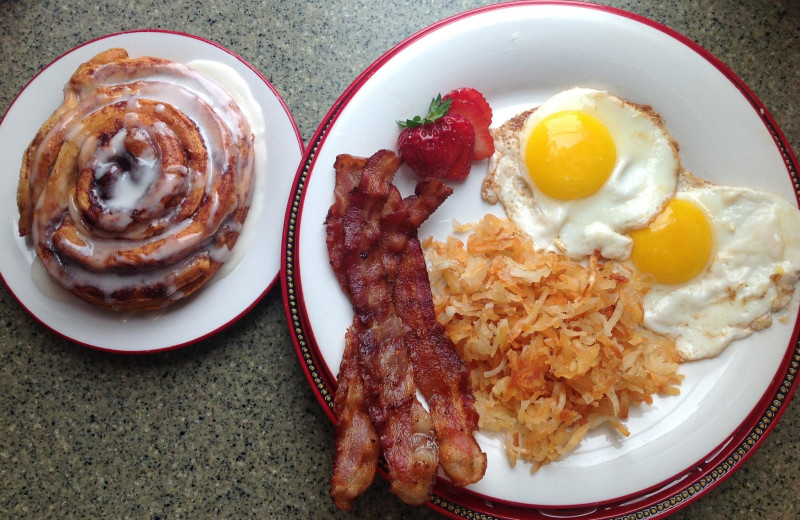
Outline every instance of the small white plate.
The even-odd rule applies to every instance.
[[[179,347],[206,337],[231,324],[253,307],[275,283],[280,265],[281,228],[293,177],[303,153],[303,146],[297,126],[283,100],[265,77],[244,60],[217,44],[191,35],[152,30],[112,34],[86,43],[62,55],[33,78],[12,103],[0,124],[0,182],[6,187],[0,196],[0,272],[8,288],[24,308],[51,330],[80,344],[104,350],[124,352],[149,352]],[[40,126],[62,101],[64,85],[79,65],[98,53],[112,47],[124,47],[131,56],[151,55],[185,63],[197,59],[216,60],[233,68],[243,77],[262,110],[266,124],[267,165],[264,192],[264,205],[246,252],[234,269],[223,276],[216,277],[189,299],[160,311],[137,313],[109,311],[97,308],[57,287],[40,288],[49,280],[36,269],[33,252],[17,234],[16,187],[23,153]]]
[[[320,125],[299,171],[284,237],[284,284],[287,313],[297,350],[313,388],[329,414],[333,388],[353,310],[329,267],[322,222],[331,203],[334,185],[333,164],[337,153],[367,156],[382,148],[395,149],[399,130],[394,122],[424,111],[433,95],[467,85],[483,92],[495,111],[494,126],[523,109],[536,106],[552,94],[574,86],[598,88],[639,103],[652,104],[680,145],[683,163],[694,175],[721,184],[748,186],[772,191],[795,203],[796,160],[771,117],[742,82],[728,68],[689,40],[654,22],[615,9],[573,2],[517,2],[484,7],[440,22],[408,38],[373,64],[345,91]],[[680,396],[656,399],[653,405],[636,407],[626,422],[631,437],[621,438],[606,428],[590,434],[575,452],[531,474],[527,464],[509,465],[501,443],[482,433],[478,438],[489,459],[486,477],[463,492],[441,483],[432,502],[445,512],[457,509],[507,518],[539,518],[543,509],[577,508],[569,514],[582,518],[610,518],[630,513],[648,515],[684,506],[736,469],[770,431],[791,391],[791,364],[796,347],[797,296],[785,316],[768,329],[735,343],[715,359],[683,364],[684,381]],[[481,201],[480,184],[486,172],[486,161],[474,165],[471,175],[422,227],[418,235],[442,238],[451,233],[453,221],[473,222],[487,212],[502,213],[502,208]],[[410,192],[416,178],[403,167],[394,181],[405,195]]]

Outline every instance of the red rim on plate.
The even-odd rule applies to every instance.
[[[217,43],[201,37],[181,32],[155,29],[145,29],[118,32],[106,35],[87,41],[62,54],[37,73],[14,98],[0,121],[0,127],[29,88],[47,72],[66,58],[90,45],[109,40],[131,37],[161,35],[168,37],[185,38],[189,41],[209,45],[225,53],[251,71],[266,88],[269,92],[271,102],[277,103],[275,110],[280,113],[280,117],[285,117],[287,129],[294,136],[287,138],[292,147],[296,141],[298,161],[304,152],[304,145],[297,125],[285,102],[275,88],[264,75],[242,57]],[[13,273],[2,273],[3,280],[12,295],[23,308],[40,323],[58,335],[83,346],[99,350],[121,353],[149,353],[175,349],[189,345],[214,335],[230,326],[250,311],[277,283],[279,272],[279,264],[276,257],[274,274],[270,273],[264,281],[264,288],[246,302],[238,302],[222,322],[194,337],[190,334],[180,340],[151,348],[147,345],[131,349],[109,347],[99,341],[76,338],[68,332],[50,322],[47,318],[37,314],[25,302],[25,295],[16,293],[12,288],[7,277]],[[281,229],[276,229],[274,247],[277,252]],[[125,42],[110,41],[109,45],[126,46]],[[288,201],[289,189],[289,182],[283,189]],[[294,172],[297,163],[293,161],[290,167]],[[20,161],[24,150],[19,150]],[[280,209],[276,217],[283,216]]]
[[[618,519],[630,520],[666,516],[693,502],[720,483],[742,464],[763,442],[783,412],[794,391],[793,381],[800,361],[800,347],[798,343],[798,325],[797,321],[780,365],[766,391],[746,418],[722,443],[700,460],[662,482],[622,498],[618,497],[595,504],[576,504],[574,508],[529,506],[507,503],[455,488],[440,479],[427,506],[451,518],[509,519],[578,518],[595,520]],[[707,51],[677,32],[646,18],[614,8],[573,1],[557,2],[547,1],[499,4],[468,11],[440,21],[414,34],[388,51],[361,73],[343,93],[328,112],[312,138],[296,176],[287,210],[282,249],[281,281],[284,297],[285,310],[295,348],[305,375],[318,400],[331,420],[335,421],[332,408],[336,382],[318,348],[304,302],[298,255],[298,240],[307,185],[319,152],[329,135],[329,131],[343,110],[374,74],[390,60],[412,44],[444,27],[467,18],[497,10],[552,5],[599,10],[654,29],[675,40],[703,58],[727,78],[753,108],[773,139],[783,160],[797,196],[798,176],[798,162],[787,141],[772,117],[748,87],[726,66]],[[311,226],[319,226],[321,222],[311,222]]]

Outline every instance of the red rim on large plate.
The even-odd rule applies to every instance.
[[[267,159],[265,184],[269,183],[269,206],[256,217],[266,219],[258,229],[258,246],[248,250],[236,268],[246,267],[251,273],[247,281],[238,282],[243,273],[232,271],[221,280],[213,278],[209,285],[220,283],[226,288],[233,282],[233,289],[223,291],[223,298],[214,302],[209,310],[203,295],[205,287],[186,302],[180,302],[160,313],[130,315],[95,309],[76,298],[70,303],[56,301],[30,285],[31,274],[25,263],[28,253],[10,225],[2,239],[9,241],[2,259],[2,278],[14,298],[37,320],[53,332],[74,342],[94,349],[124,353],[145,353],[179,348],[209,337],[230,326],[252,309],[277,282],[280,268],[279,252],[282,232],[281,220],[291,189],[291,172],[295,171],[304,151],[303,143],[296,123],[283,99],[265,76],[243,58],[214,42],[197,36],[171,31],[147,29],[114,33],[90,40],[62,54],[32,78],[12,102],[0,123],[0,132],[12,133],[13,145],[4,140],[8,176],[16,175],[27,143],[50,114],[35,117],[25,110],[52,111],[61,101],[61,89],[78,65],[100,51],[113,47],[125,47],[133,56],[146,54],[165,57],[178,61],[202,60],[218,60],[238,70],[265,115]],[[22,119],[32,128],[10,130],[10,125]],[[16,205],[10,202],[8,220],[16,217],[10,213]],[[7,194],[10,198],[16,191],[8,190]],[[136,327],[137,319],[145,327]],[[47,96],[40,95],[43,88]]]
[[[335,124],[351,102],[392,59],[403,59],[404,51],[421,41],[435,37],[440,30],[451,28],[472,18],[507,10],[561,8],[584,12],[591,10],[658,33],[658,37],[672,40],[672,44],[688,49],[725,77],[749,106],[776,146],[796,198],[799,184],[797,159],[775,121],[749,88],[727,67],[704,49],[678,33],[651,20],[618,9],[579,2],[518,2],[488,6],[459,14],[436,23],[414,34],[388,51],[361,73],[343,93],[328,112],[311,140],[296,176],[286,213],[282,251],[281,283],[283,288],[285,309],[294,345],[305,375],[323,409],[333,421],[332,405],[336,382],[320,350],[308,313],[300,272],[299,246],[307,188],[319,156]],[[741,423],[712,448],[665,479],[631,493],[600,500],[555,507],[513,503],[454,488],[440,479],[428,504],[432,509],[452,518],[510,519],[577,518],[598,520],[613,519],[631,520],[666,516],[695,501],[730,475],[761,445],[783,412],[794,391],[793,381],[800,361],[800,347],[797,342],[798,327],[795,319],[788,344],[778,357],[780,361],[766,389]],[[315,259],[322,270],[328,268],[326,259]],[[322,227],[322,221],[308,221],[305,226]],[[325,164],[319,167],[329,169],[332,176],[332,165]],[[338,150],[337,153],[356,153],[352,150]]]

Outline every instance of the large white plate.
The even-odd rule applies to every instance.
[[[795,203],[796,160],[766,111],[738,78],[709,54],[676,33],[643,18],[609,8],[573,3],[512,3],[487,7],[445,20],[407,39],[372,65],[344,92],[322,123],[299,170],[285,230],[283,279],[287,313],[297,349],[309,380],[328,413],[352,309],[328,266],[323,221],[332,201],[334,156],[343,153],[367,156],[382,148],[395,149],[398,129],[394,122],[423,111],[432,96],[463,85],[482,90],[495,111],[495,126],[522,109],[536,105],[558,91],[575,86],[599,88],[640,103],[653,104],[680,145],[684,165],[697,176],[722,184],[749,186],[772,191]],[[652,406],[638,407],[626,423],[632,435],[624,439],[605,429],[590,435],[574,453],[531,474],[525,463],[510,468],[500,443],[483,434],[479,439],[490,460],[485,478],[462,493],[442,483],[431,501],[446,514],[474,512],[505,518],[540,518],[546,508],[575,509],[569,513],[582,518],[610,518],[624,514],[660,514],[689,503],[738,467],[771,428],[791,390],[789,365],[795,352],[797,297],[785,317],[770,328],[732,345],[718,358],[682,365],[685,378],[679,397],[657,398]],[[503,212],[481,201],[479,190],[486,162],[475,164],[470,176],[421,228],[420,237],[451,234],[453,220],[474,222],[487,212]],[[395,180],[403,193],[409,193],[416,179],[403,167]]]
[[[178,347],[208,336],[230,324],[251,309],[275,283],[280,265],[281,226],[294,174],[302,156],[303,146],[297,127],[285,104],[271,84],[247,62],[220,46],[197,37],[171,32],[147,30],[114,34],[94,40],[67,52],[44,69],[27,85],[14,101],[0,124],[0,182],[3,186],[0,205],[0,272],[10,291],[33,316],[55,332],[84,345],[106,350],[125,352],[148,352]],[[40,126],[61,102],[63,86],[78,66],[99,52],[112,47],[124,47],[132,56],[153,55],[184,63],[198,59],[219,61],[235,69],[245,80],[263,112],[266,125],[267,164],[263,208],[245,254],[233,270],[223,276],[218,276],[191,298],[162,311],[142,313],[120,313],[98,309],[66,292],[42,287],[47,281],[35,267],[33,252],[17,234],[16,186],[23,152]]]

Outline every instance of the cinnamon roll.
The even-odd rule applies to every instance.
[[[160,308],[190,295],[207,282],[229,257],[248,213],[254,184],[254,139],[249,122],[230,94],[217,84],[186,65],[155,57],[130,58],[124,49],[110,49],[81,65],[65,86],[63,103],[41,127],[24,154],[17,193],[20,235],[29,238],[45,269],[59,284],[85,300],[99,306],[119,310],[146,310]]]

